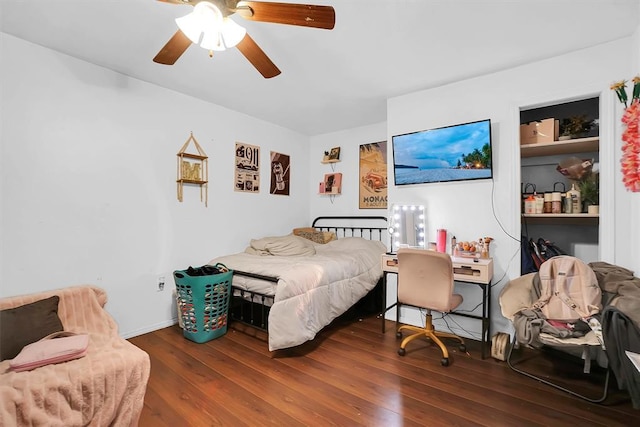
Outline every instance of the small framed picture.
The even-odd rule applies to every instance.
[[[341,194],[342,182],[342,173],[333,173],[329,174],[325,174],[323,182],[324,186],[324,192],[321,192],[321,194]]]
[[[325,151],[324,154],[323,161],[326,162],[334,162],[339,161],[340,155],[340,147],[334,147],[329,151]]]

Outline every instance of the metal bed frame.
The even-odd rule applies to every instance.
[[[383,242],[387,228],[386,224],[387,218],[383,216],[320,216],[313,220],[312,227],[320,231],[334,232],[338,238],[353,237],[360,237],[369,240],[377,240]],[[229,316],[232,321],[240,322],[264,331],[268,331],[268,318],[270,306],[274,304],[274,296],[239,288],[232,285],[232,295]],[[234,270],[234,275],[248,277],[277,283],[279,278],[242,271]],[[365,225],[369,223],[374,224],[385,222],[385,226]],[[380,285],[380,281],[370,293],[371,295]],[[336,225],[342,221],[344,225]]]

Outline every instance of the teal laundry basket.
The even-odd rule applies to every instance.
[[[176,285],[177,300],[179,312],[182,319],[184,337],[197,343],[203,343],[219,337],[226,333],[228,324],[228,315],[233,271],[228,269],[221,263],[214,266],[207,266],[196,269],[180,270],[174,271],[174,278]],[[203,274],[216,270],[222,272],[211,274]]]

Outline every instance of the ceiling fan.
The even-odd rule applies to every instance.
[[[181,18],[176,19],[179,29],[153,59],[154,62],[172,66],[193,42],[208,50],[211,57],[215,51],[221,51],[235,46],[265,78],[272,78],[282,73],[249,35],[244,28],[229,19],[230,15],[237,14],[248,20],[326,29],[333,29],[335,24],[335,12],[333,7],[301,4],[235,0],[157,0],[167,3],[195,6],[193,12]]]

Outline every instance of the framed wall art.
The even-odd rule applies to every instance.
[[[341,194],[342,184],[342,173],[330,173],[324,175],[324,180],[320,183],[319,192],[321,194],[330,195],[334,195]]]
[[[270,194],[286,195],[290,195],[290,156],[272,151],[270,152],[271,166],[271,177]]]
[[[238,192],[243,192],[258,193],[260,185],[259,160],[260,147],[238,142],[236,142],[234,177],[234,190]]]
[[[386,141],[373,143],[360,145],[359,158],[359,209],[387,209],[387,145]]]
[[[330,150],[331,151],[326,151],[324,152],[324,156],[322,162],[325,163],[332,163],[340,161],[340,147],[335,147]]]

